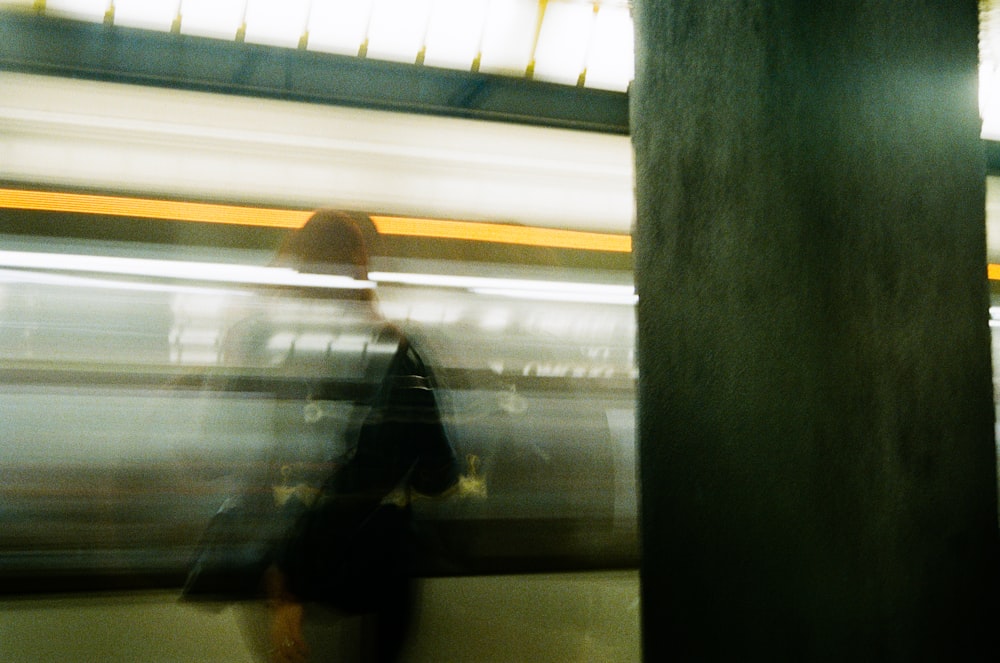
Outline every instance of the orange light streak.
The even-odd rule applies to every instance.
[[[294,229],[302,227],[312,211],[270,209],[266,208],[100,195],[10,189],[0,189],[0,207],[26,210],[94,214],[179,221],[184,221],[270,227]]]
[[[89,194],[67,193],[0,188],[0,208],[117,216],[154,219],[295,229],[302,227],[312,214],[312,210],[291,210]],[[627,253],[631,251],[631,236],[625,235],[490,223],[372,215],[371,219],[379,234],[501,243],[520,245]]]
[[[380,234],[448,239],[455,239],[557,248],[579,249],[626,253],[631,251],[631,237],[626,235],[590,232],[478,222],[450,221],[431,219],[371,215],[371,220]]]

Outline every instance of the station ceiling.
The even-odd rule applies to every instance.
[[[535,0],[214,0],[10,0],[0,3],[0,69],[14,71],[360,107],[513,122],[619,134],[628,132],[627,89],[633,73],[632,25],[627,4],[619,1]]]

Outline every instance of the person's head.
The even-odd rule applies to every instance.
[[[367,279],[368,256],[362,233],[356,221],[348,214],[332,210],[321,210],[314,213],[303,227],[291,234],[279,249],[273,262],[275,266],[292,268],[300,272],[348,276],[360,280]]]

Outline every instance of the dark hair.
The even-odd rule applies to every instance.
[[[361,280],[367,279],[368,255],[362,233],[357,222],[348,214],[333,210],[321,210],[314,213],[303,227],[291,234],[279,249],[273,262],[274,266],[289,267],[301,272],[344,275]]]

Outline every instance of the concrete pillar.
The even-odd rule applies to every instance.
[[[997,532],[997,503],[984,228],[984,172],[976,104],[977,12],[975,2],[860,0],[827,3],[796,0],[640,0],[636,2],[637,66],[631,109],[637,176],[636,278],[638,293],[639,416],[644,652],[645,660],[991,660]]]

